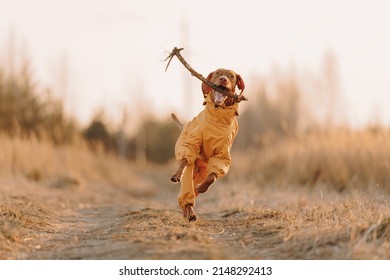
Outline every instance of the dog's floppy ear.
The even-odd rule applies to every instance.
[[[242,93],[243,92],[245,88],[245,84],[243,80],[240,75],[237,74],[236,76],[236,80],[237,80],[236,84],[239,90],[241,90],[241,94],[240,92],[241,95]]]
[[[203,82],[202,81],[202,86],[201,84],[203,94],[204,96],[204,98],[206,98],[208,94],[213,90]],[[206,79],[211,82],[212,77],[214,73],[215,72],[211,72],[207,77]]]

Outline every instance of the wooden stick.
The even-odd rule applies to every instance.
[[[168,68],[173,57],[176,56],[183,65],[189,70],[191,74],[203,82],[208,86],[216,91],[220,92],[221,93],[238,101],[249,101],[246,97],[241,94],[242,92],[238,95],[237,94],[233,94],[227,90],[222,87],[216,85],[212,83],[208,80],[204,78],[201,74],[195,71],[185,60],[181,55],[180,52],[184,49],[175,47],[169,55],[164,61],[166,61],[169,59],[168,63],[165,70],[166,72]]]

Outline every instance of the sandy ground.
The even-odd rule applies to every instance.
[[[351,209],[358,216],[364,204],[353,206],[353,198],[331,193],[327,201],[327,192],[315,190],[309,194],[305,191],[286,191],[269,188],[264,190],[242,183],[233,183],[225,179],[214,184],[210,190],[199,198],[195,209],[199,217],[197,223],[189,223],[183,220],[176,201],[179,186],[169,183],[170,168],[149,168],[133,171],[140,176],[143,186],[114,186],[109,183],[96,183],[62,179],[57,181],[34,182],[21,178],[3,179],[0,184],[0,198],[2,202],[0,221],[1,230],[0,259],[320,259],[389,258],[390,222],[385,219],[389,213],[389,197],[377,196],[369,201],[376,203],[375,210],[371,210],[371,222],[359,222],[353,227],[348,219],[348,211],[343,209],[351,202]],[[369,250],[376,250],[375,255]]]

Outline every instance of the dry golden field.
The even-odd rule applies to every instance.
[[[275,141],[246,153],[234,150],[231,172],[197,200],[196,208],[199,218],[198,222],[190,224],[182,220],[176,201],[179,186],[170,183],[169,176],[176,164],[138,166],[102,152],[93,154],[82,143],[71,146],[56,147],[48,143],[0,136],[0,259],[390,259],[390,189],[389,185],[390,143],[389,131],[381,128],[361,131],[335,130],[325,133],[308,133],[291,137],[280,142]]]

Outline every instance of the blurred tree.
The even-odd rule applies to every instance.
[[[83,137],[87,140],[91,147],[91,148],[95,149],[102,145],[106,151],[114,149],[113,143],[114,136],[111,136],[103,119],[104,110],[100,110],[94,117],[90,124],[82,133]]]
[[[6,76],[0,65],[0,130],[11,136],[27,137],[35,137],[38,139],[47,139],[56,144],[70,143],[78,133],[76,122],[64,115],[62,102],[52,99],[50,90],[45,90],[39,89],[37,83],[33,81],[28,61],[25,60],[17,73],[14,68],[12,73]]]

